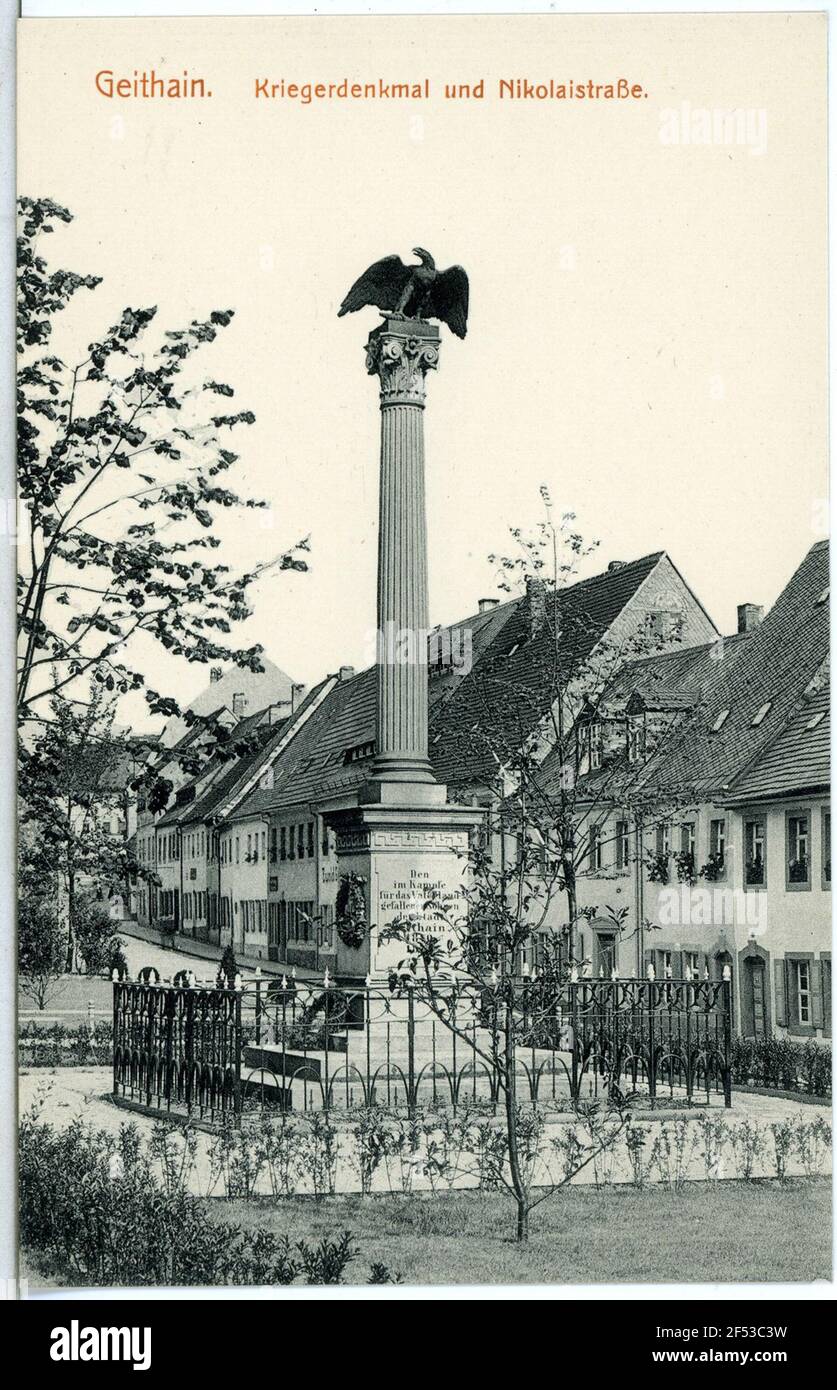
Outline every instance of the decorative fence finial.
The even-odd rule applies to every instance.
[[[731,968],[729,964],[725,964],[723,968],[723,980],[726,982],[730,982],[732,978]]]
[[[647,969],[647,979],[652,982],[654,981],[656,977],[655,968],[653,963],[649,962]]]

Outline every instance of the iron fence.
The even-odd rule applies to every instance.
[[[113,983],[113,1098],[155,1111],[174,1112],[212,1121],[224,1116],[241,1114],[242,1021],[242,994],[237,991],[132,983]]]
[[[543,980],[519,981],[513,987],[477,989],[452,983],[428,992],[420,985],[393,991],[375,986],[341,987],[282,979],[252,979],[236,990],[128,984],[114,984],[114,1097],[149,1109],[213,1120],[229,1115],[237,1122],[246,1103],[307,1111],[380,1105],[414,1114],[421,1106],[482,1107],[492,1112],[503,1102],[505,1036],[511,1031],[514,1041],[514,1082],[519,1101],[554,1109],[570,1109],[585,1100],[709,1103],[715,1095],[730,1105],[731,1004],[729,981],[577,981],[556,987]]]

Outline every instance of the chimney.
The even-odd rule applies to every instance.
[[[247,705],[247,699],[244,693],[240,692],[233,695],[232,706],[232,712],[235,717],[239,719],[243,718]]]
[[[222,680],[223,674],[223,668],[215,666],[210,669],[210,683],[216,683]]]
[[[626,562],[619,560],[613,560],[608,563],[607,569],[607,573],[611,573],[621,569],[625,566]]]
[[[737,629],[739,633],[751,631],[759,625],[763,616],[763,606],[751,603],[739,604],[737,610]]]
[[[339,669],[338,677],[341,682],[347,681],[353,677],[355,673],[355,667],[348,665],[342,665]]]
[[[305,687],[304,683],[292,683],[291,688],[291,699],[290,697],[291,712],[295,712],[305,691]]]
[[[478,600],[478,612],[483,613],[492,609],[499,605],[500,599],[493,597],[485,597]]]
[[[543,628],[546,616],[546,590],[544,582],[539,576],[526,576],[526,596],[525,601],[528,612],[529,628],[529,638],[535,637]]]

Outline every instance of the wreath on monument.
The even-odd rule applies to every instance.
[[[352,949],[359,949],[365,939],[368,932],[366,897],[366,878],[353,872],[341,875],[336,902],[336,927],[338,935],[343,944]]]

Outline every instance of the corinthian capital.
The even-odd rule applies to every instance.
[[[425,401],[425,374],[438,367],[439,333],[435,326],[423,320],[387,318],[370,336],[366,346],[366,362],[368,374],[379,376],[381,384],[381,405],[407,404],[423,406]]]

